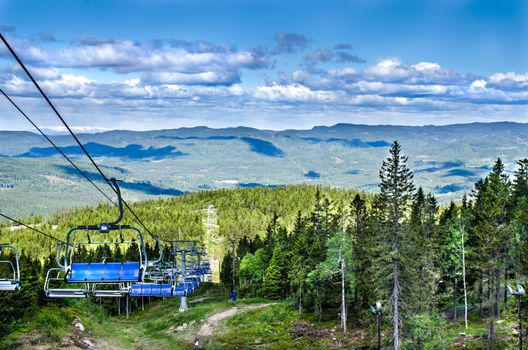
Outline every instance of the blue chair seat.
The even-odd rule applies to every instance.
[[[186,291],[186,294],[191,294],[193,292],[194,288],[192,284],[190,283],[182,283],[176,288],[178,289],[182,289]]]
[[[198,287],[199,283],[200,283],[200,279],[197,277],[186,277],[185,280],[185,282],[190,283],[193,285],[193,289]]]
[[[75,283],[84,282],[90,283],[93,282],[136,282],[140,281],[140,266],[139,262],[112,262],[108,263],[73,263],[71,266],[71,275],[64,280],[67,282]]]
[[[187,292],[186,287],[181,285],[177,287],[173,290],[173,296],[177,297],[181,297],[186,296]]]
[[[167,284],[145,283],[138,283],[132,285],[130,295],[133,297],[149,296],[152,297],[173,297],[172,284]]]

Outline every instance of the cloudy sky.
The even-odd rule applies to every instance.
[[[185,1],[138,0],[134,1],[30,1],[0,0],[0,29],[69,123],[81,130],[129,129],[142,130],[203,125],[221,127],[240,125],[271,129],[302,128],[339,123],[390,124],[415,125],[507,120],[528,122],[528,1],[449,0],[273,1],[238,0],[218,1],[191,0]],[[59,124],[5,49],[0,47],[0,87],[43,127],[57,128]],[[5,100],[0,100],[0,130],[30,130],[29,126]]]

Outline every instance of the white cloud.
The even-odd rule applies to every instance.
[[[267,86],[258,86],[255,90],[253,96],[258,99],[273,101],[304,102],[316,102],[327,103],[335,101],[338,99],[338,94],[333,92],[323,91],[314,91],[307,87],[302,85],[296,84],[282,85],[274,84]]]
[[[170,72],[149,72],[143,75],[143,79],[142,80],[148,83],[159,84],[177,84],[200,85],[230,85],[240,81],[236,72],[205,71],[207,72],[192,73]]]
[[[321,118],[336,116],[345,118],[361,113],[363,117],[388,114],[397,115],[432,115],[441,114],[446,118],[456,115],[481,115],[491,119],[510,114],[520,118],[528,118],[526,107],[528,103],[528,73],[498,72],[487,77],[463,73],[443,67],[435,62],[406,63],[396,58],[384,58],[362,70],[344,64],[333,66],[326,70],[310,64],[301,65],[279,75],[279,79],[272,79],[273,71],[269,70],[265,74],[251,73],[247,82],[242,70],[269,67],[265,49],[240,51],[230,45],[215,45],[202,41],[193,43],[173,40],[170,46],[164,43],[121,41],[85,38],[76,44],[62,49],[41,47],[33,42],[17,39],[15,48],[22,53],[35,77],[52,99],[62,99],[58,104],[80,118],[85,117],[104,123],[111,119],[113,125],[127,125],[122,119],[131,116],[140,118],[132,124],[142,129],[155,118],[197,120],[209,124],[231,117],[243,124],[246,120],[254,125],[263,126],[258,117],[275,118],[274,125],[280,124],[281,118],[292,120],[317,115]],[[22,71],[17,68],[2,66],[0,72],[0,85],[9,95],[31,99],[37,96],[34,86],[25,79]],[[304,39],[295,35],[282,42],[284,53],[300,50]],[[323,51],[314,51],[311,59],[323,61]],[[95,70],[112,71],[108,76]],[[81,119],[78,125],[84,125]]]
[[[500,82],[506,80],[511,80],[517,82],[528,82],[528,73],[520,74],[518,74],[514,72],[509,72],[505,73],[497,73],[493,74],[490,78],[490,81],[495,82],[493,83]]]
[[[411,66],[414,68],[418,71],[422,72],[425,71],[436,71],[441,69],[440,65],[436,63],[426,62],[421,62],[419,63]]]
[[[32,42],[14,37],[12,41],[14,49],[19,53],[24,61],[40,69],[44,68],[48,69],[65,68],[109,70],[118,73],[146,73],[160,76],[160,80],[169,80],[174,83],[211,84],[228,84],[239,83],[240,69],[258,69],[268,67],[268,56],[261,50],[255,50],[237,51],[233,49],[218,50],[218,46],[201,44],[185,47],[160,45],[147,42],[136,42],[125,40],[120,41],[112,40],[102,40],[95,38],[88,40],[81,40],[77,45],[58,48],[43,48]]]
[[[486,88],[487,82],[485,80],[481,79],[477,80],[476,80],[471,83],[470,87],[474,89],[482,89]]]

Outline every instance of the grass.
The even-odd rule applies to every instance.
[[[203,285],[189,299],[189,309],[185,312],[179,312],[179,298],[158,301],[145,305],[145,310],[134,309],[129,320],[109,315],[106,310],[87,300],[78,300],[67,302],[62,306],[51,304],[42,308],[34,315],[20,321],[15,331],[0,341],[0,349],[31,349],[41,346],[47,349],[61,348],[72,342],[72,334],[92,340],[98,349],[196,349],[195,343],[198,339],[201,347],[209,349],[286,349],[325,349],[333,347],[334,340],[344,348],[354,348],[370,344],[373,336],[369,330],[359,329],[351,329],[347,337],[343,336],[333,314],[326,314],[320,322],[310,313],[298,314],[298,310],[289,301],[273,302],[259,298],[241,299],[235,304],[227,300],[228,291],[216,285]],[[487,324],[486,319],[480,320],[477,314],[470,314],[468,331],[464,327],[463,320],[459,319],[458,324],[448,323],[445,329],[447,349],[484,349],[486,345]],[[516,311],[513,305],[502,312],[500,321],[495,323],[495,349],[516,349],[517,341],[512,328],[516,323]],[[198,331],[209,316],[236,306],[242,308],[257,304],[271,304],[265,307],[240,311],[233,316],[221,320],[212,338],[198,338]],[[304,321],[315,333],[305,332],[296,332],[293,327]],[[77,319],[84,325],[85,331],[81,333],[74,330],[73,321]],[[176,327],[187,323],[188,327],[182,331],[176,331]],[[458,333],[465,333],[466,337],[461,337]]]
[[[41,308],[34,317],[21,323],[15,332],[0,341],[0,349],[28,349],[33,348],[38,344],[47,348],[60,348],[71,339],[75,329],[72,322],[78,319],[84,326],[85,330],[80,336],[93,340],[98,349],[194,349],[198,331],[207,318],[214,314],[231,308],[235,306],[239,307],[270,303],[267,299],[255,298],[241,299],[235,304],[227,300],[228,293],[222,287],[212,286],[203,286],[188,300],[189,308],[186,312],[179,312],[179,298],[146,304],[145,310],[138,309],[133,311],[128,319],[111,316],[103,309],[88,300],[79,300],[68,302],[66,306],[51,305]],[[293,323],[299,320],[297,310],[288,304],[286,300],[263,308],[240,311],[234,316],[225,319],[219,323],[217,330],[211,339],[200,339],[201,345],[209,349],[237,348],[244,349],[254,348],[257,344],[262,348],[276,349],[289,348],[327,348],[329,344],[328,340],[305,337],[295,338],[291,331]],[[190,324],[184,331],[176,332],[175,328],[185,323]]]
[[[486,349],[487,344],[488,324],[486,316],[481,320],[478,313],[470,313],[468,319],[468,329],[465,328],[463,318],[459,319],[458,324],[451,322],[446,326],[446,337],[448,341],[448,349],[458,349],[462,348],[471,350],[482,349]],[[518,349],[517,336],[513,334],[513,328],[516,324],[517,320],[516,310],[512,303],[507,309],[501,308],[501,319],[495,320],[494,329],[494,348],[503,350],[510,349]],[[466,334],[466,337],[458,335],[462,333]],[[487,315],[487,310],[485,310],[484,315]]]
[[[60,307],[53,305],[41,308],[33,317],[24,319],[17,325],[16,330],[0,340],[0,349],[15,349],[20,347],[21,343],[21,339],[25,339],[29,338],[29,343],[54,342],[58,342],[69,333],[68,326],[73,318],[72,314],[78,310],[71,307]]]

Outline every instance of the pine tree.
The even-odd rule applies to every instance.
[[[270,299],[279,299],[283,297],[287,284],[287,260],[284,252],[281,246],[277,245],[273,250],[272,257],[266,271],[265,278],[264,276],[263,294]]]
[[[302,216],[301,212],[299,211],[296,218],[294,228],[292,234],[292,246],[291,263],[289,271],[289,279],[291,284],[297,291],[298,309],[300,314],[302,312],[303,304],[303,296],[307,274],[311,266],[310,262],[307,261],[308,253],[308,246],[306,232],[306,225],[305,220]]]
[[[405,233],[406,228],[405,215],[409,208],[409,203],[413,196],[414,190],[413,175],[407,166],[407,157],[401,155],[401,145],[395,140],[390,149],[390,156],[383,161],[380,173],[380,198],[385,210],[384,218],[386,229],[383,234],[381,243],[384,251],[383,255],[379,262],[380,278],[387,275],[390,279],[388,288],[385,292],[390,295],[390,301],[392,314],[393,338],[393,348],[396,350],[400,349],[400,329],[401,313],[400,296],[402,292],[402,272],[408,262],[404,255]]]
[[[515,260],[514,267],[516,278],[519,278],[520,276],[525,274],[528,269],[528,159],[524,159],[517,162],[518,168],[515,173],[512,193],[513,191],[512,200],[513,204],[512,213],[513,218],[512,229],[515,234],[515,241],[513,245],[512,254]]]
[[[402,250],[403,254],[409,262],[402,273],[403,280],[406,281],[407,289],[407,308],[409,312],[420,313],[424,313],[430,311],[434,306],[436,291],[436,283],[438,279],[438,271],[435,265],[435,256],[439,250],[436,245],[435,228],[436,200],[431,194],[425,195],[421,186],[416,193],[411,207],[410,224],[404,231],[407,243],[402,246]]]
[[[513,198],[519,198],[528,197],[528,159],[527,158],[517,161],[518,168],[515,172],[514,176],[513,189]]]
[[[351,220],[351,224],[348,228],[348,232],[351,237],[353,243],[352,245],[354,261],[354,271],[356,281],[354,291],[354,302],[359,305],[362,310],[367,310],[371,300],[372,286],[374,282],[372,278],[371,263],[374,256],[372,250],[374,243],[374,236],[368,227],[368,215],[365,202],[358,193],[350,204]]]
[[[476,224],[476,232],[478,236],[482,254],[484,259],[484,266],[488,275],[488,312],[489,324],[488,349],[492,350],[494,339],[494,319],[499,316],[499,308],[501,271],[504,267],[505,249],[508,245],[508,241],[510,237],[510,233],[508,229],[508,211],[510,200],[509,196],[510,186],[508,178],[504,173],[504,166],[501,160],[498,158],[492,170],[479,189],[480,191],[478,199],[474,209],[480,219]]]

